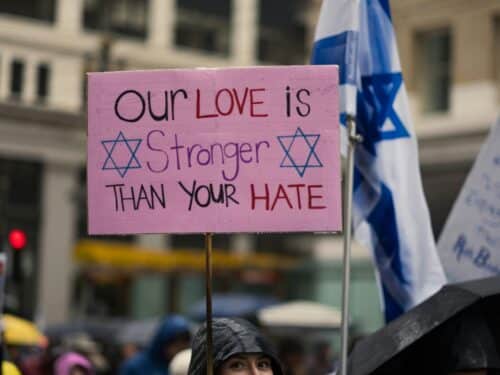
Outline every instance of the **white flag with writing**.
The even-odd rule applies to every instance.
[[[451,212],[438,242],[438,250],[447,277],[450,282],[455,282],[500,275],[500,116],[491,130],[490,134],[482,148]]]

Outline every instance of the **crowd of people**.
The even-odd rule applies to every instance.
[[[106,375],[110,374],[127,375],[206,375],[206,325],[197,328],[182,316],[174,315],[167,317],[159,324],[148,345],[138,350],[124,343],[119,351],[110,356],[110,348],[102,347],[86,333],[73,334],[56,339],[48,337],[47,345],[37,350],[23,351],[15,346],[8,346],[4,357],[10,361],[4,363],[3,375]],[[325,375],[334,371],[334,359],[329,342],[318,342],[312,354],[298,341],[290,338],[277,342],[272,342],[264,336],[261,330],[247,320],[232,318],[216,318],[212,322],[214,375],[244,375],[248,374],[271,375],[304,375],[308,374]]]

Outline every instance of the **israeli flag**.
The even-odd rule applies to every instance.
[[[353,225],[355,239],[371,249],[377,272],[386,321],[390,321],[436,292],[445,282],[445,276],[437,252],[431,228],[430,218],[423,192],[420,174],[416,139],[409,116],[406,93],[402,76],[388,0],[324,0],[317,29],[312,59],[313,64],[338,64],[340,68],[341,98],[341,124],[345,125],[345,116],[355,114],[357,130],[363,137],[363,142],[356,147],[353,196]]]

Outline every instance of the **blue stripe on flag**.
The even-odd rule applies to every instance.
[[[347,31],[317,41],[314,46],[311,60],[312,64],[322,65],[327,64],[335,64],[339,65],[340,84],[348,83],[352,84],[356,84],[356,50],[357,46],[358,32],[351,31]]]
[[[368,28],[366,37],[368,38],[370,46],[370,51],[372,60],[370,62],[375,65],[371,68],[376,72],[386,72],[388,73],[392,71],[392,46],[387,43],[391,40],[392,29],[388,29],[385,24],[386,20],[376,14],[372,14],[371,17],[368,17],[366,27]]]
[[[398,303],[388,291],[385,285],[382,283],[382,290],[384,301],[384,312],[385,322],[389,322],[393,320],[404,313],[405,311],[402,305]]]
[[[343,112],[341,112],[340,115],[340,124],[345,127],[347,127],[347,113]]]
[[[382,182],[380,184],[380,191],[377,202],[366,219],[371,228],[375,239],[372,243],[374,247],[373,250],[375,257],[384,303],[384,318],[389,322],[404,312],[410,302],[406,293],[401,293],[398,289],[408,284],[403,271],[400,249],[400,245],[393,196],[390,189]],[[367,183],[359,168],[355,166],[354,171],[354,184],[353,191],[357,192],[359,188],[364,188],[360,185]]]
[[[363,177],[358,168],[355,165],[353,175],[353,192],[357,190],[363,181]]]
[[[387,15],[388,17],[391,21],[392,23],[392,19],[390,9],[389,0],[378,0],[381,6]]]
[[[403,274],[396,218],[393,197],[390,190],[385,184],[381,182],[381,190],[379,199],[376,205],[368,216],[367,221],[371,226],[372,229],[376,234],[378,241],[375,252],[383,251],[385,258],[390,260],[389,264],[379,265],[379,267],[390,268],[393,274],[396,275],[401,284],[407,284]]]

